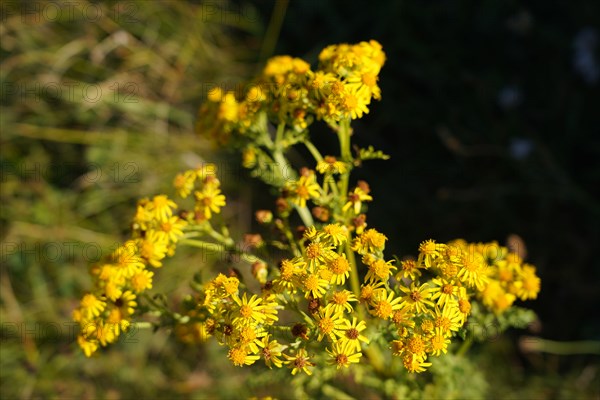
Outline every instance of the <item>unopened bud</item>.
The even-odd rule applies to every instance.
[[[370,188],[367,182],[362,180],[359,180],[357,183],[357,187],[361,189],[364,193],[369,194],[370,192]]]
[[[257,261],[252,264],[252,274],[256,280],[263,285],[267,283],[268,268],[267,264],[262,261]]]
[[[317,206],[312,209],[312,213],[315,218],[323,222],[329,221],[330,217],[330,213],[328,209],[324,207],[318,206]]]
[[[256,211],[255,216],[256,220],[261,224],[267,224],[272,222],[273,216],[272,212],[268,210],[260,210]]]

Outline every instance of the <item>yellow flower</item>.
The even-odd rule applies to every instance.
[[[319,277],[317,274],[311,273],[304,278],[302,282],[305,293],[306,298],[312,297],[316,299],[323,297],[329,285],[328,281]]]
[[[332,275],[330,281],[331,284],[342,285],[344,284],[350,273],[350,265],[345,255],[342,254],[327,263],[327,268],[331,271]]]
[[[298,257],[291,260],[285,259],[281,261],[280,265],[279,276],[273,280],[273,286],[276,291],[280,293],[286,290],[293,293],[300,284],[300,276],[301,268],[306,265],[303,259]]]
[[[237,122],[238,118],[239,104],[237,101],[233,92],[227,92],[223,97],[221,101],[218,106],[217,117],[219,119],[228,122]]]
[[[400,290],[405,294],[402,298],[402,305],[418,313],[431,313],[431,311],[428,307],[434,308],[434,303],[428,299],[430,299],[433,289],[429,288],[427,283],[418,286],[414,281],[410,287],[400,286]]]
[[[120,298],[116,300],[114,304],[118,307],[121,312],[122,318],[126,318],[134,313],[136,306],[137,308],[136,295],[132,292],[128,290],[122,294]]]
[[[336,336],[341,336],[341,329],[344,324],[344,320],[342,312],[335,312],[334,307],[326,307],[325,310],[316,314],[315,319],[318,335],[317,340],[320,341],[326,336],[332,342],[336,341]]]
[[[458,307],[453,303],[447,303],[440,312],[439,307],[435,306],[435,317],[434,321],[435,329],[436,334],[441,334],[445,336],[450,336],[453,332],[458,330],[462,326],[461,317],[459,313]]]
[[[270,340],[270,335],[265,335],[262,339],[258,344],[262,349],[260,352],[265,362],[266,366],[270,368],[274,365],[279,368],[283,367],[282,366],[282,361],[280,358],[282,354],[282,347],[277,340]]]
[[[340,341],[333,343],[331,350],[327,349],[326,350],[330,357],[329,363],[336,366],[338,370],[342,367],[347,367],[351,364],[360,362],[360,358],[362,357],[362,353],[359,351],[357,352],[355,348],[348,342],[343,342]]]
[[[241,300],[237,295],[232,298],[239,307],[234,314],[234,325],[241,326],[251,325],[265,322],[266,316],[261,311],[266,307],[262,304],[263,299],[253,294],[249,301],[245,292]]]
[[[136,214],[134,216],[132,223],[134,231],[139,229],[144,230],[148,229],[148,225],[154,220],[153,213],[149,210],[150,206],[148,199],[142,199],[138,201],[136,210]]]
[[[82,316],[86,319],[91,319],[94,317],[99,316],[101,312],[105,309],[106,303],[94,295],[92,294],[85,294],[81,300],[80,304],[80,308]]]
[[[374,300],[371,301],[371,305],[372,307],[369,311],[375,316],[382,319],[387,319],[391,318],[395,310],[399,310],[402,306],[401,302],[402,298],[394,298],[394,292],[389,292],[386,297],[386,293],[387,292],[383,291],[378,293]]]
[[[123,285],[125,281],[122,277],[116,277],[116,276],[112,279],[108,280],[104,286],[105,296],[110,300],[114,301],[119,298],[122,294]]]
[[[427,344],[421,335],[414,335],[409,337],[405,339],[404,347],[406,351],[419,357],[426,357],[426,346]]]
[[[461,324],[462,325],[470,314],[471,310],[471,305],[467,297],[460,297],[458,300],[458,307]]]
[[[397,280],[404,279],[409,279],[414,282],[422,274],[418,267],[418,266],[415,260],[406,260],[401,262],[401,269],[396,276]]]
[[[291,201],[300,207],[306,207],[306,202],[311,199],[319,198],[321,189],[319,184],[316,181],[315,175],[313,171],[305,170],[297,181],[291,181],[288,185]]]
[[[366,98],[363,96],[359,95],[359,93],[347,87],[344,91],[339,100],[339,106],[343,116],[352,118],[353,119],[362,118],[363,114],[367,114],[369,110],[367,106],[371,98]]]
[[[156,231],[160,236],[160,240],[169,243],[176,243],[183,234],[183,228],[187,225],[186,221],[176,216],[173,216],[166,221],[160,222]]]
[[[377,282],[375,283],[363,284],[361,287],[360,297],[360,301],[364,303],[368,303],[372,301],[373,298],[377,297],[381,293],[385,293],[386,291],[385,287],[383,282]]]
[[[322,228],[321,232],[319,236],[321,239],[329,243],[331,243],[335,246],[339,246],[346,242],[347,238],[348,230],[344,225],[336,224],[328,224]]]
[[[316,169],[322,174],[342,174],[346,173],[348,169],[347,164],[341,161],[338,161],[335,157],[331,156],[325,156],[322,160],[318,162]]]
[[[522,270],[520,278],[521,278],[522,285],[518,295],[521,300],[536,299],[541,287],[541,282],[540,278],[536,274],[535,267],[524,263]]]
[[[164,236],[153,230],[151,230],[146,232],[144,239],[138,239],[137,244],[137,248],[139,249],[139,253],[148,264],[156,268],[163,266],[161,260],[167,256],[167,243]]]
[[[261,338],[265,336],[266,332],[260,327],[251,325],[246,325],[239,328],[237,332],[237,340],[238,345],[247,347],[251,353],[256,354],[259,352],[259,347],[261,340]]]
[[[418,262],[419,264],[423,263],[427,269],[432,266],[435,259],[441,256],[441,252],[445,251],[446,245],[442,244],[438,244],[433,240],[426,240],[420,244],[419,249],[420,254],[419,255]]]
[[[117,275],[122,277],[129,278],[134,275],[138,271],[144,269],[145,266],[135,241],[129,240],[115,250],[111,255],[112,260],[114,264],[115,270]]]
[[[414,312],[409,308],[401,308],[393,312],[392,321],[398,328],[407,327],[411,328],[415,326],[414,317]]]
[[[429,339],[430,346],[432,355],[437,356],[441,355],[442,351],[445,355],[447,352],[447,348],[450,342],[450,339],[446,337],[442,334],[438,332]]]
[[[386,261],[382,259],[378,259],[373,262],[369,264],[369,269],[365,277],[365,282],[372,282],[378,280],[383,282],[387,282],[391,275],[392,271],[397,268],[391,264],[393,261]]]
[[[437,300],[436,304],[442,306],[447,302],[452,301],[458,294],[458,286],[455,285],[453,281],[450,281],[443,278],[436,278],[431,280],[431,283],[435,285],[433,288],[434,290],[431,300]]]
[[[195,180],[197,176],[196,171],[192,170],[188,170],[184,172],[176,175],[174,179],[173,184],[177,194],[182,198],[187,198],[194,188]]]
[[[78,344],[83,351],[86,356],[86,357],[90,357],[98,348],[98,341],[96,340],[89,340],[85,337],[82,335],[78,335],[77,340]]]
[[[210,219],[213,213],[217,214],[220,213],[220,209],[226,205],[226,199],[217,186],[213,185],[205,185],[201,191],[197,191],[194,193],[196,199],[195,210],[205,217],[205,219]]]
[[[153,218],[159,221],[165,221],[169,219],[173,214],[173,209],[177,208],[176,203],[171,200],[165,195],[156,195],[148,204],[148,208],[151,213]]]
[[[471,245],[471,251],[462,258],[462,266],[459,271],[458,278],[463,282],[465,282],[468,286],[477,288],[479,290],[483,289],[488,279],[485,273],[486,264],[483,256],[479,252],[474,252]]]
[[[347,342],[354,350],[358,352],[361,350],[361,346],[360,342],[368,344],[370,340],[365,336],[360,333],[366,329],[366,325],[365,321],[358,321],[356,317],[353,317],[352,322],[347,321],[349,320],[344,320],[344,326],[342,327],[343,335],[339,339],[340,342]]]
[[[359,301],[353,293],[349,291],[344,289],[344,290],[334,292],[331,296],[331,298],[327,307],[333,308],[334,312],[346,311],[352,314],[353,308],[350,302],[354,302]]]
[[[403,364],[406,369],[411,373],[419,373],[424,372],[427,368],[431,366],[431,362],[425,362],[426,358],[424,357],[420,357],[412,353],[408,353],[403,356]]]
[[[348,194],[348,202],[343,206],[342,210],[345,212],[352,208],[355,215],[360,214],[361,207],[363,202],[369,202],[373,200],[372,196],[369,195],[364,189],[359,186],[357,186],[353,191]]]
[[[352,249],[362,255],[368,253],[375,253],[383,251],[385,247],[385,242],[388,238],[374,229],[368,229],[356,238],[353,243]]]
[[[286,361],[284,362],[288,367],[292,369],[292,376],[299,372],[303,372],[308,375],[312,375],[312,371],[308,368],[315,366],[309,359],[306,349],[301,348],[297,350],[295,355],[291,356],[284,354]]]
[[[238,347],[234,347],[230,349],[228,353],[228,357],[232,362],[235,366],[239,366],[250,365],[257,361],[261,357],[250,353],[247,346],[240,346]]]
[[[269,325],[273,324],[279,320],[278,313],[278,309],[280,308],[279,304],[275,301],[276,297],[273,293],[268,295],[263,295],[263,301],[262,305],[265,307],[261,311],[265,316],[264,324]]]
[[[130,280],[131,286],[136,293],[140,293],[148,289],[152,289],[152,278],[154,274],[153,272],[145,270],[141,270],[133,275]]]
[[[310,74],[309,87],[311,90],[311,94],[313,94],[316,99],[324,99],[330,94],[331,90],[331,85],[338,80],[335,75],[331,73],[322,71],[320,70]]]
[[[333,249],[333,245],[328,245],[323,242],[312,242],[306,246],[305,257],[306,263],[311,271],[316,271],[320,266],[325,264],[337,258],[338,258],[337,254]]]

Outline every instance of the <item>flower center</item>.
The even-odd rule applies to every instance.
[[[317,259],[321,254],[321,246],[317,243],[312,243],[307,247],[306,252],[306,254],[309,259]]]
[[[353,328],[351,328],[346,331],[346,337],[351,340],[354,340],[358,338],[359,337],[359,333],[357,329]]]
[[[410,295],[411,300],[415,302],[419,302],[421,299],[421,293],[420,295],[419,291],[412,291]]]
[[[349,364],[348,363],[348,357],[344,354],[338,354],[336,357],[336,364],[341,366]]]
[[[245,318],[250,318],[252,314],[252,308],[248,305],[242,305],[240,309],[240,315],[241,315]]]
[[[332,332],[335,326],[334,321],[329,318],[322,318],[319,322],[319,328],[323,333],[328,334]]]
[[[381,318],[383,319],[387,319],[392,314],[393,310],[392,306],[389,302],[385,301],[379,301],[377,305],[376,306],[376,315]]]
[[[309,275],[306,279],[304,283],[307,290],[312,291],[317,290],[319,286],[319,278],[315,275]]]

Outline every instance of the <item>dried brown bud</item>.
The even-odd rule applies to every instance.
[[[257,210],[255,214],[256,221],[262,224],[266,224],[271,222],[273,218],[273,215],[271,211],[267,210]]]
[[[264,243],[261,235],[259,234],[244,234],[243,238],[243,242],[244,250],[250,250],[256,248],[260,248]]]
[[[308,309],[309,313],[313,314],[317,313],[320,307],[320,303],[318,299],[314,298],[310,298],[308,302]]]
[[[267,264],[262,261],[256,261],[251,265],[252,274],[259,283],[264,284],[267,282],[267,278],[268,270]]]
[[[309,177],[311,173],[310,169],[306,168],[307,167],[302,167],[300,170],[300,175],[305,177]]]
[[[367,182],[362,180],[359,180],[357,183],[357,187],[367,194],[370,193],[370,188]]]
[[[280,197],[276,200],[276,204],[277,212],[281,214],[282,214],[289,211],[291,208],[288,202],[288,201],[281,197]]]
[[[307,340],[309,339],[307,333],[308,333],[308,329],[305,324],[297,323],[292,327],[291,331],[293,336],[303,338],[301,339]]]
[[[330,212],[327,208],[319,206],[317,206],[312,209],[312,213],[315,218],[323,222],[329,221],[330,217]]]
[[[359,214],[355,219],[354,217],[352,221],[355,228],[358,228],[366,226],[366,215],[364,214]]]

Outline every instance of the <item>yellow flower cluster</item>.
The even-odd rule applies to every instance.
[[[314,363],[309,355],[308,344],[312,341],[319,343],[324,339],[331,345],[326,349],[330,363],[340,368],[359,362],[361,355],[361,342],[369,342],[361,333],[366,327],[365,322],[350,317],[354,311],[353,304],[358,300],[351,291],[343,289],[350,272],[350,266],[345,255],[338,253],[337,248],[347,240],[347,229],[337,224],[329,224],[318,230],[310,228],[304,234],[305,250],[301,256],[282,260],[278,276],[265,284],[260,296],[239,293],[240,282],[237,277],[227,277],[222,274],[206,285],[192,310],[186,313],[193,318],[178,326],[176,331],[182,340],[191,343],[205,340],[210,336],[215,336],[220,344],[229,346],[228,358],[237,366],[250,365],[262,358],[268,367],[289,367],[294,375],[299,372],[310,374]],[[304,302],[309,314],[303,313],[306,320],[297,322],[291,327],[274,325],[278,320],[278,309],[297,309]],[[294,339],[291,343],[282,343],[273,337],[272,332],[288,331]]]
[[[470,314],[472,297],[481,299],[483,304],[496,313],[501,313],[511,306],[517,296],[523,300],[535,298],[540,288],[540,281],[533,266],[521,263],[520,257],[495,243],[473,244],[460,239],[446,244],[428,240],[420,244],[418,259],[402,261],[400,270],[395,276],[395,284],[388,286],[387,281],[391,267],[386,265],[378,252],[382,246],[373,245],[373,240],[362,237],[368,234],[371,229],[356,239],[355,248],[363,254],[363,262],[370,267],[362,287],[360,300],[367,302],[372,315],[393,322],[397,329],[397,339],[391,342],[392,353],[402,358],[405,368],[410,372],[423,372],[431,363],[426,361],[428,356],[437,356],[446,352],[451,339],[464,324]]]
[[[536,299],[541,287],[541,280],[536,274],[536,268],[532,265],[523,262],[519,255],[510,251],[505,247],[495,242],[485,243],[469,244],[462,240],[457,240],[447,244],[453,247],[463,261],[458,276],[460,280],[476,283],[475,287],[477,296],[487,308],[497,314],[501,314],[511,306],[517,298],[523,300]]]
[[[188,343],[196,343],[205,341],[210,337],[215,336],[220,344],[228,346],[228,357],[235,366],[251,365],[262,356],[267,366],[282,367],[281,353],[282,347],[276,340],[272,340],[268,330],[278,319],[278,305],[273,295],[264,294],[260,297],[256,295],[249,296],[247,292],[240,293],[240,280],[236,277],[228,277],[220,273],[216,278],[206,284],[199,298],[192,301],[186,314],[190,319],[177,325],[176,333],[181,340]]]
[[[138,202],[137,211],[133,219],[133,237],[117,248],[107,257],[92,267],[90,272],[94,282],[94,291],[83,296],[79,306],[73,313],[73,319],[80,324],[80,333],[77,342],[88,357],[97,350],[100,345],[104,346],[117,340],[121,333],[128,329],[133,314],[137,305],[136,296],[152,287],[153,272],[148,267],[161,268],[163,259],[173,252],[179,237],[183,234],[182,230],[187,222],[172,214],[177,205],[165,195],[158,195],[151,199],[143,199]]]
[[[310,356],[311,347],[320,347],[324,340],[328,363],[339,368],[360,362],[364,345],[368,344],[367,324],[385,324],[393,328],[387,342],[393,355],[400,357],[405,368],[410,372],[424,372],[431,364],[427,357],[445,354],[452,339],[466,322],[471,310],[471,301],[475,297],[498,313],[501,302],[496,291],[511,291],[523,299],[535,298],[539,289],[539,281],[532,266],[522,264],[517,255],[494,243],[472,244],[459,240],[444,244],[429,240],[420,243],[418,259],[402,261],[399,269],[383,256],[387,237],[374,229],[365,230],[349,243],[349,227],[338,223],[329,223],[319,228],[311,227],[304,231],[301,255],[280,261],[278,274],[270,281],[263,277],[262,295],[240,293],[240,281],[236,276],[227,277],[221,274],[207,285],[186,313],[191,318],[175,330],[182,341],[190,343],[202,342],[214,335],[221,344],[229,347],[228,358],[237,366],[250,365],[262,358],[267,366],[283,367],[287,365],[293,374],[303,372],[309,375],[320,358]],[[358,296],[345,288],[349,281],[358,278],[351,265],[355,256],[360,256],[366,268]],[[297,310],[304,317],[290,328],[278,325],[278,310]],[[282,343],[274,336],[289,328],[293,341]],[[363,304],[373,319],[365,319],[360,308]],[[266,277],[268,266],[260,264]],[[350,252],[344,253],[347,244]]]
[[[314,117],[333,123],[347,118],[356,119],[369,112],[368,106],[373,98],[377,100],[381,99],[381,92],[377,83],[379,74],[386,58],[381,46],[377,41],[372,40],[353,45],[345,44],[329,46],[322,51],[319,57],[320,65],[314,72],[306,61],[286,55],[273,57],[267,63],[261,75],[251,84],[246,86],[243,91],[226,91],[217,86],[211,89],[207,94],[207,100],[200,109],[197,129],[199,133],[207,135],[222,144],[227,143],[232,133],[247,135],[260,130],[264,124],[264,115],[275,124],[284,123],[298,131],[305,130]]]
[[[186,198],[193,192],[195,200],[193,213],[187,213],[186,219],[174,214],[177,204],[166,195],[158,195],[150,199],[145,198],[138,201],[136,212],[132,220],[132,236],[101,262],[93,266],[90,272],[94,282],[94,291],[83,296],[79,306],[73,313],[73,319],[79,323],[81,329],[78,339],[78,343],[88,357],[97,350],[100,345],[104,346],[117,340],[120,334],[129,327],[132,315],[137,307],[137,296],[151,288],[154,274],[148,267],[157,268],[162,267],[163,258],[174,254],[178,241],[184,235],[184,230],[191,222],[200,223],[209,219],[225,205],[225,198],[220,191],[220,182],[216,177],[216,167],[212,164],[206,164],[200,168],[183,172],[175,177],[173,185],[179,197]]]
[[[387,237],[375,229],[367,229],[365,204],[374,201],[368,183],[361,181],[350,187],[350,172],[365,160],[389,158],[379,150],[352,147],[350,121],[366,114],[371,100],[382,98],[376,81],[386,57],[377,41],[327,46],[319,55],[319,67],[314,72],[306,61],[288,56],[270,58],[258,79],[241,94],[214,88],[200,111],[198,128],[223,143],[234,137],[242,142],[243,164],[280,192],[275,211],[261,210],[256,213],[257,222],[270,228],[275,240],[263,240],[259,234],[247,234],[241,250],[225,228],[216,232],[210,221],[227,203],[212,163],[176,175],[173,185],[178,197],[191,206],[174,214],[179,205],[165,195],[139,201],[133,223],[133,236],[104,262],[93,267],[94,290],[84,296],[73,318],[81,324],[80,346],[88,357],[99,347],[114,341],[130,324],[140,294],[153,286],[150,267],[161,268],[164,257],[172,255],[179,244],[214,250],[215,246],[248,262],[261,291],[253,294],[236,268],[203,283],[197,273],[190,286],[196,292],[185,296],[180,312],[174,312],[142,295],[161,317],[161,324],[174,327],[175,334],[184,343],[197,344],[213,337],[228,350],[227,357],[236,366],[252,365],[261,359],[268,368],[288,368],[293,376],[299,373],[311,374],[315,366],[328,364],[339,369],[361,362],[363,354],[375,371],[382,372],[386,367],[379,349],[389,347],[387,356],[412,373],[424,372],[431,364],[431,358],[446,354],[453,338],[465,335],[464,326],[469,317],[477,319],[483,312],[481,307],[471,307],[474,302],[482,304],[497,319],[518,300],[536,299],[541,284],[534,267],[497,243],[468,243],[462,239],[443,244],[428,239],[419,245],[417,259],[391,260],[384,256]],[[323,120],[338,134],[340,156],[322,155],[305,132],[313,119]],[[284,153],[296,143],[303,143],[316,162],[312,167],[293,171]],[[277,256],[270,250],[285,251],[285,256]],[[294,225],[298,216],[303,224]]]

